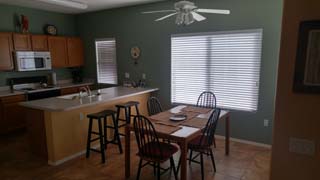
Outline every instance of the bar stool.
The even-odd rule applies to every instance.
[[[116,105],[117,111],[117,123],[119,124],[119,121],[126,122],[119,125],[118,126],[120,128],[126,126],[126,124],[130,124],[131,122],[131,117],[134,117],[135,115],[131,115],[131,107],[135,106],[136,114],[137,115],[140,115],[138,106],[140,103],[136,101],[130,101],[123,104],[118,104]],[[125,119],[121,119],[120,116],[121,109],[124,109],[125,113]],[[121,136],[125,136],[125,134],[119,133]]]
[[[87,145],[86,156],[88,159],[90,155],[90,151],[101,153],[102,163],[105,163],[105,149],[107,148],[107,144],[118,144],[120,153],[122,153],[122,147],[118,130],[118,124],[115,118],[115,114],[116,112],[112,110],[106,110],[96,113],[87,115],[87,118],[89,118],[89,125],[88,132]],[[114,129],[114,135],[113,140],[109,141],[107,138],[107,129],[109,128]],[[98,150],[91,148],[91,142],[97,141],[98,139],[100,142],[100,150]],[[100,132],[96,132],[92,131],[92,128],[93,120],[97,120],[98,122],[98,131]],[[111,115],[113,122],[113,126],[111,126],[107,125],[107,117]],[[99,136],[93,139],[91,137],[92,134]]]

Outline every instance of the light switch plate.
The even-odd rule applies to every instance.
[[[264,119],[264,126],[267,127],[269,126],[269,120],[268,119]]]
[[[79,116],[80,121],[84,119],[84,114],[82,113],[80,113]]]
[[[144,72],[142,75],[142,79],[145,80],[146,78],[146,74]]]
[[[292,152],[304,155],[313,156],[315,155],[315,142],[311,140],[305,139],[295,138],[291,137],[289,140],[289,152]]]
[[[130,78],[130,75],[127,71],[125,74],[125,78]]]

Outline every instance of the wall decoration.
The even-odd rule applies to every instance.
[[[294,87],[293,85],[294,92],[316,93],[320,93],[320,20],[315,21],[305,21],[300,24],[300,28],[298,45],[296,62],[295,68]]]
[[[132,59],[136,60],[135,61],[135,65],[136,64],[139,62],[137,60],[139,59],[141,52],[140,48],[136,46],[134,47],[132,47],[130,51]]]
[[[21,32],[24,33],[28,33],[29,31],[29,20],[27,16],[23,15],[21,15]]]
[[[55,35],[53,36],[57,35],[57,30],[56,26],[50,24],[46,24],[48,25],[45,25],[44,30],[45,34],[50,35]]]

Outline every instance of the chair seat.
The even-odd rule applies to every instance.
[[[134,106],[139,104],[139,102],[135,101],[131,101],[121,104],[117,104],[116,107],[120,107],[124,108]]]
[[[203,135],[200,135],[190,141],[188,144],[188,148],[194,150],[199,150],[197,151],[205,150],[209,148],[210,148],[211,144],[208,143],[208,137]]]
[[[140,151],[137,155],[144,159],[148,161],[160,162],[161,163],[166,161],[174,154],[178,151],[178,148],[175,146],[171,144],[162,142],[159,142],[160,146],[161,146],[162,152],[163,157],[161,157],[161,154],[159,146],[157,142],[151,142],[147,144],[141,149],[146,149],[149,153],[150,151],[150,155],[146,154],[142,154]]]
[[[97,119],[107,117],[107,116],[115,114],[116,112],[112,110],[104,110],[106,111],[97,112],[99,113],[88,114],[87,117],[90,118]]]

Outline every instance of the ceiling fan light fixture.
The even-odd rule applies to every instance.
[[[190,13],[178,13],[178,15],[176,17],[176,24],[179,25],[188,25],[192,24],[195,20],[192,14]]]
[[[184,21],[184,17],[183,13],[178,13],[176,17],[176,19],[175,23],[178,25],[182,25]]]
[[[62,6],[74,8],[79,9],[87,9],[88,7],[88,6],[85,2],[81,1],[69,0],[36,0],[38,1],[50,4]]]
[[[194,22],[194,18],[192,14],[191,13],[187,13],[185,16],[185,23],[183,24],[187,25],[192,24]]]

